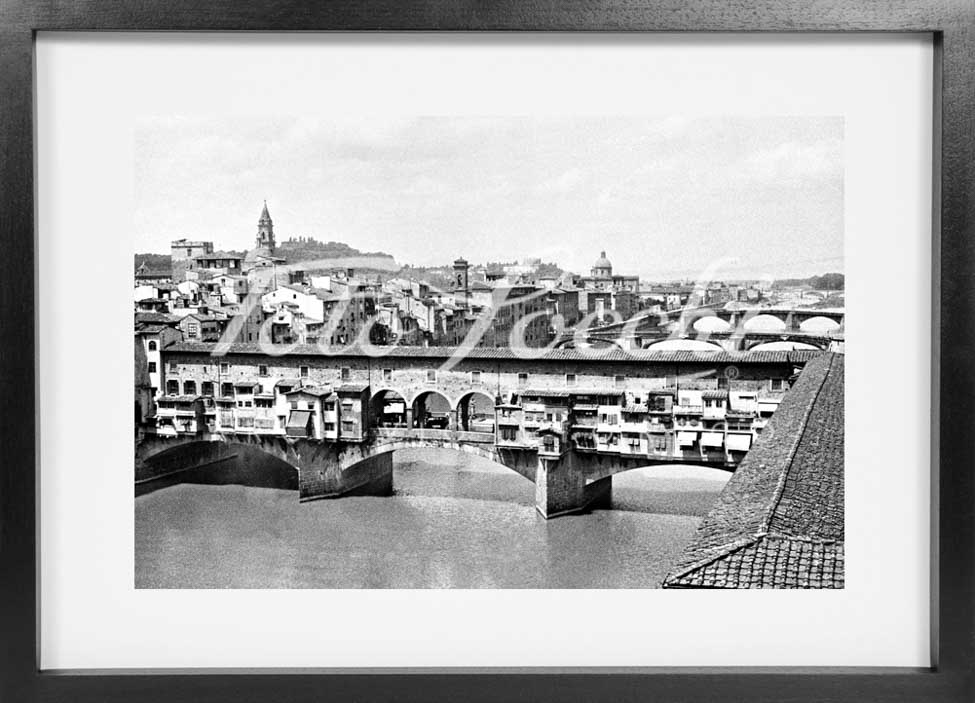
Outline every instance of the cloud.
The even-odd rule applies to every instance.
[[[573,167],[557,176],[543,181],[536,186],[536,192],[544,194],[564,194],[576,189],[585,182],[586,176],[580,168]]]
[[[836,177],[841,176],[843,165],[841,143],[832,140],[808,144],[797,141],[785,142],[750,154],[745,160],[741,175],[755,180],[772,181]]]

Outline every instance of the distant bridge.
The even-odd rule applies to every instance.
[[[713,344],[714,348],[726,351],[746,351],[764,343],[790,342],[808,345],[800,348],[832,349],[845,340],[845,312],[829,310],[779,308],[754,308],[729,310],[707,306],[666,313],[645,313],[629,321],[617,322],[584,330],[566,330],[557,343],[558,348],[576,348],[582,345],[607,346],[623,349],[653,348],[654,344],[676,340],[690,339]]]

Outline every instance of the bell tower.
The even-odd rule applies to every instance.
[[[275,242],[273,230],[273,223],[269,214],[266,201],[265,199],[264,204],[258,223],[258,229],[256,239],[256,248],[265,248],[273,255],[275,247]]]
[[[454,292],[462,297],[463,303],[458,303],[460,307],[469,307],[469,263],[461,257],[454,261],[453,265],[454,275]]]

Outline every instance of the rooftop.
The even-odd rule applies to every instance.
[[[844,356],[836,354],[824,354],[811,360],[735,473],[663,584],[667,587],[754,588],[842,588],[844,584]]]
[[[589,353],[573,349],[521,349],[481,347],[466,350],[450,346],[388,346],[363,348],[358,345],[333,347],[306,344],[293,346],[285,354],[277,354],[283,349],[271,347],[274,356],[297,357],[358,357],[369,356],[389,358],[447,359],[457,355],[465,359],[528,361],[535,359],[547,361],[616,363],[634,361],[652,363],[692,364],[788,364],[804,364],[827,353],[814,350],[738,352],[716,351],[668,351],[607,349]],[[178,342],[167,346],[166,351],[188,354],[212,354],[217,347],[217,343],[189,342]],[[268,348],[258,343],[232,343],[225,348],[227,354],[270,356]]]

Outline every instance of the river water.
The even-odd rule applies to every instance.
[[[295,491],[225,485],[179,484],[135,498],[135,587],[139,588],[657,588],[731,474],[687,465],[636,469],[614,477],[612,508],[545,521],[534,509],[534,484],[514,472],[480,458],[452,451],[402,450],[394,455],[394,495],[389,497],[350,497],[299,504]]]

